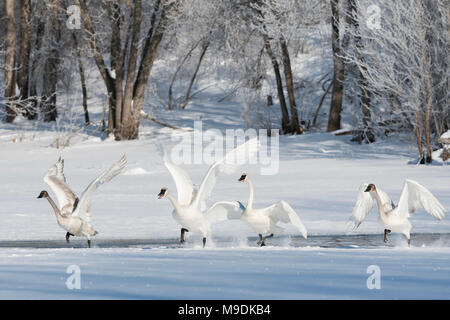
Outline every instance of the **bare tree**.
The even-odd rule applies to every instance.
[[[286,40],[281,36],[280,42],[282,53],[284,68],[285,79],[287,88],[289,102],[290,104],[291,118],[290,125],[291,133],[299,134],[303,134],[303,128],[300,127],[297,106],[295,98],[294,87],[294,83],[288,46]]]
[[[362,44],[356,54],[347,53],[349,60],[358,65],[360,72],[367,81],[366,85],[375,93],[373,97],[380,108],[384,111],[377,114],[379,118],[378,122],[391,124],[389,130],[396,130],[393,124],[398,124],[399,129],[406,128],[414,131],[421,163],[428,163],[432,161],[433,140],[437,145],[437,139],[442,131],[440,124],[436,119],[448,119],[448,107],[442,108],[440,104],[447,96],[448,86],[448,37],[448,2],[444,0],[401,0],[393,2],[385,0],[377,4],[385,14],[381,16],[381,22],[379,28],[369,27],[361,23],[359,30]],[[364,12],[364,2],[357,0],[358,12]],[[366,17],[359,15],[360,21]]]
[[[339,4],[338,0],[330,0],[332,13],[332,39],[333,61],[334,66],[332,95],[327,130],[328,132],[338,130],[341,128],[341,118],[343,94],[344,68],[344,62],[341,49],[339,25],[340,21]]]
[[[76,54],[79,74],[80,75],[80,79],[82,91],[82,102],[84,113],[85,121],[85,125],[86,125],[90,124],[90,120],[87,102],[87,87],[85,73],[82,59],[81,48],[77,39],[76,33],[72,33],[74,45],[75,45]]]
[[[183,103],[182,105],[182,109],[185,109],[188,103],[191,96],[191,91],[193,86],[202,62],[210,43],[208,42],[210,41],[207,41],[202,44],[202,47],[200,55],[193,74],[189,83],[188,89]]]
[[[47,4],[49,15],[49,20],[46,26],[46,39],[49,45],[44,67],[42,101],[40,108],[40,110],[44,117],[44,121],[56,121],[57,115],[58,115],[56,106],[57,96],[57,87],[60,49],[59,45],[61,37],[60,23],[59,18],[60,3],[59,0],[50,0]]]
[[[6,47],[5,70],[5,80],[6,82],[5,87],[6,111],[6,121],[12,123],[14,120],[17,114],[15,107],[15,88],[16,84],[15,77],[15,60],[16,38],[16,22],[15,15],[14,0],[6,0]]]
[[[31,29],[32,25],[31,24],[31,0],[21,0],[21,21],[20,25],[21,37],[19,51],[19,56],[17,66],[18,69],[17,74],[17,85],[20,91],[20,96],[17,98],[20,100],[26,105],[25,114],[30,118],[34,118],[30,111],[28,107],[29,81],[29,77],[31,45],[31,40],[32,36]]]
[[[111,37],[110,48],[111,66],[108,68],[97,40],[97,35],[85,0],[75,0],[80,7],[85,29],[94,59],[107,89],[109,100],[109,113],[108,132],[114,134],[116,140],[124,140],[137,139],[139,135],[139,128],[142,108],[144,101],[145,91],[153,64],[156,58],[159,45],[161,42],[171,9],[175,11],[177,2],[172,0],[156,0],[153,7],[153,12],[150,19],[150,27],[144,38],[144,43],[139,64],[139,46],[141,31],[142,13],[142,0],[136,0],[133,5],[128,3],[131,7],[128,22],[133,24],[127,28],[123,23],[120,1],[107,0],[108,16],[111,26]],[[129,32],[124,41],[122,41],[122,32]],[[122,54],[129,48],[128,54]],[[126,42],[123,48],[122,42]]]

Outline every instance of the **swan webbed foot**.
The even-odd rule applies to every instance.
[[[70,236],[74,236],[74,235],[68,232],[66,234],[66,242],[69,243],[70,243]]]
[[[202,241],[203,247],[204,249],[206,242],[206,237],[203,237]]]
[[[391,233],[391,230],[385,229],[384,232],[384,242],[387,243],[388,241],[388,234]]]
[[[267,238],[271,238],[275,235],[273,233],[269,235],[264,237],[260,234],[259,235],[259,239],[260,239],[257,243],[257,245],[262,246],[260,247],[265,246],[265,241]]]
[[[185,241],[185,232],[189,232],[189,230],[185,228],[181,228],[180,243],[184,243]]]

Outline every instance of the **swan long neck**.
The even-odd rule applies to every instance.
[[[248,208],[252,209],[254,196],[254,190],[253,185],[250,179],[248,177],[247,180],[246,180],[249,185],[249,191],[250,189],[249,196],[247,207]]]
[[[52,207],[56,216],[57,219],[59,220],[63,218],[63,217],[59,209],[53,200],[50,196],[47,196],[46,198]]]
[[[381,198],[377,190],[376,189],[373,193],[374,196],[377,203],[379,213],[382,218],[386,218],[388,213],[384,212],[384,206]]]
[[[174,207],[177,212],[180,212],[180,205],[177,199],[171,195],[167,190],[166,192],[166,196],[170,201],[172,203]]]

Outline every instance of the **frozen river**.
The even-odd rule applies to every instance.
[[[315,235],[309,236],[307,240],[298,236],[282,236],[276,237],[266,240],[266,246],[277,247],[290,247],[295,248],[308,247],[331,248],[377,248],[401,246],[406,246],[406,240],[401,234],[390,234],[388,243],[383,243],[383,234],[351,234],[349,235]],[[104,239],[101,238],[93,240],[93,247],[98,248],[157,248],[164,249],[191,248],[200,245],[199,239],[192,239],[184,244],[180,244],[178,239],[173,238],[157,239]],[[70,243],[66,243],[62,234],[61,240],[26,240],[0,241],[0,248],[36,248],[45,249],[72,248],[85,248],[87,244],[85,239],[77,238],[72,238]],[[411,244],[414,247],[422,247],[439,245],[439,247],[450,247],[450,233],[418,233],[411,236],[412,241]],[[213,242],[208,244],[208,246],[223,248],[230,248],[238,246],[243,246],[256,247],[257,237],[253,237],[242,239],[220,237],[218,238],[213,238]]]

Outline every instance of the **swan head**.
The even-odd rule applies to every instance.
[[[158,199],[162,199],[166,194],[167,190],[167,188],[163,187],[160,191],[160,193],[158,195]]]
[[[47,198],[49,197],[48,192],[44,190],[44,191],[41,192],[37,198],[39,199],[42,198]]]
[[[364,192],[375,192],[376,190],[376,188],[374,184],[369,184],[365,190]]]
[[[244,172],[238,180],[239,182],[243,182],[247,180],[247,174],[245,173]]]

